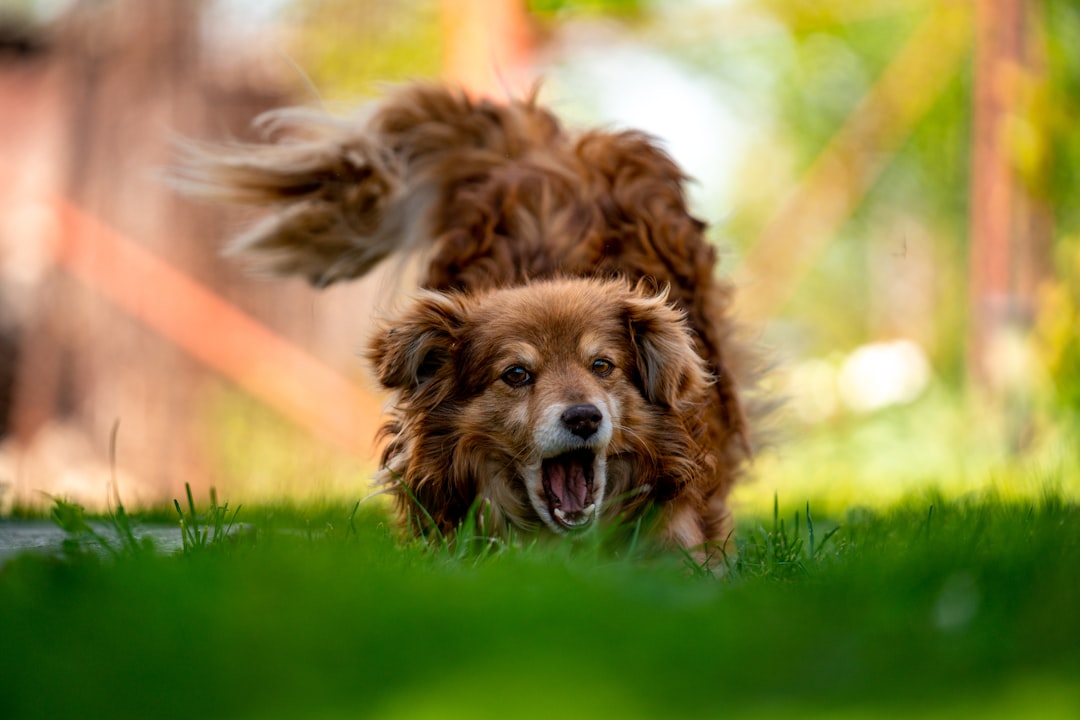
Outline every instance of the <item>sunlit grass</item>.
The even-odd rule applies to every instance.
[[[782,496],[765,515],[741,517],[734,555],[721,577],[696,571],[680,553],[633,552],[592,538],[543,544],[526,539],[488,544],[403,540],[383,511],[354,503],[241,508],[231,533],[224,529],[234,513],[196,498],[179,511],[195,539],[175,554],[145,553],[141,542],[100,553],[79,542],[57,559],[25,555],[0,568],[0,708],[7,717],[190,717],[196,704],[203,717],[549,717],[554,703],[562,717],[885,717],[946,717],[971,713],[993,717],[1074,717],[1080,706],[1075,678],[1080,669],[1080,575],[1080,507],[1056,493],[1024,501],[988,497],[953,499],[929,491],[888,508],[859,507],[835,515]]]

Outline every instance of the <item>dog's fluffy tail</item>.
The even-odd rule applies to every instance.
[[[187,145],[174,181],[187,193],[222,201],[270,207],[274,212],[228,244],[227,252],[249,260],[257,269],[278,275],[300,275],[319,286],[363,275],[387,255],[419,249],[429,237],[432,210],[451,184],[462,182],[527,151],[556,141],[560,132],[555,118],[536,106],[534,99],[502,105],[469,99],[464,93],[431,84],[406,87],[378,104],[367,119],[339,120],[313,111],[287,110],[268,113],[256,122],[267,142],[221,146]]]

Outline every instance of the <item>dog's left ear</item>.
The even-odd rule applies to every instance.
[[[452,374],[453,355],[465,312],[461,299],[457,296],[427,291],[420,294],[413,306],[399,319],[385,324],[372,338],[365,354],[372,366],[379,381],[386,389],[407,392],[419,392],[434,385],[445,385],[436,382],[438,378]]]
[[[641,390],[648,401],[654,404],[679,409],[685,404],[700,401],[713,380],[704,361],[697,352],[684,313],[668,303],[666,291],[656,295],[645,294],[640,286],[630,293],[626,301],[626,315],[631,343],[640,377]]]

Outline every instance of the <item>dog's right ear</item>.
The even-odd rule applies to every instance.
[[[460,298],[454,295],[425,291],[420,294],[412,307],[399,319],[384,324],[375,334],[369,344],[366,355],[374,370],[377,378],[384,388],[409,393],[425,393],[433,387],[453,384],[432,382],[441,376],[452,377],[454,356],[465,315],[465,308]],[[432,398],[435,402],[444,398]]]

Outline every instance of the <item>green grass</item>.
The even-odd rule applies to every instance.
[[[0,718],[106,718],[597,717],[954,717],[959,716],[1071,718],[1080,716],[1080,507],[1050,493],[1036,502],[925,497],[885,510],[855,510],[839,518],[816,518],[808,507],[742,520],[738,554],[723,580],[695,573],[678,554],[626,556],[594,542],[430,545],[399,541],[380,512],[348,505],[315,508],[313,523],[302,508],[239,512],[237,532],[224,532],[236,511],[178,508],[190,536],[183,551],[170,556],[146,551],[145,542],[121,540],[102,553],[75,522],[67,525],[72,541],[60,557],[22,556],[0,569]]]

